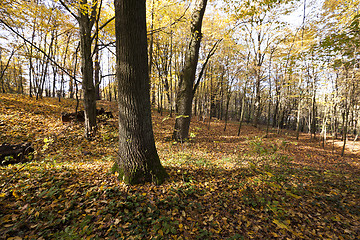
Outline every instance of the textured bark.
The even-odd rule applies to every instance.
[[[116,45],[117,65],[116,72],[118,84],[119,126],[119,157],[113,170],[119,172],[119,178],[127,184],[140,184],[146,182],[162,183],[167,176],[165,169],[161,165],[157,152],[154,139],[151,119],[150,90],[148,71],[146,25],[146,15],[145,0],[115,0],[116,30]]]
[[[182,141],[188,138],[189,129],[191,118],[192,103],[194,95],[193,86],[194,88],[195,77],[199,54],[199,50],[202,37],[201,29],[202,27],[202,22],[205,10],[207,4],[207,0],[197,0],[192,16],[191,27],[191,37],[189,45],[186,52],[185,58],[185,62],[184,66],[180,75],[180,79],[177,97],[176,102],[177,117],[176,118],[175,127],[173,135],[174,139],[178,141]]]

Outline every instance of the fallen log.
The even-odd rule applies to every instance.
[[[105,111],[104,108],[99,109],[101,110],[98,109],[96,110],[97,116],[102,116],[108,118],[113,118],[113,115],[111,111]]]
[[[83,122],[85,121],[85,116],[84,111],[79,111],[76,113],[67,113],[65,112],[61,114],[61,118],[62,122],[70,122],[74,121]],[[104,116],[107,118],[113,118],[113,115],[111,111],[107,112],[103,108],[99,109],[96,109],[96,115],[99,116]]]
[[[104,115],[108,118],[114,118],[114,117],[111,111],[108,111],[107,113],[106,111]]]
[[[26,162],[27,160],[26,156],[30,153],[35,151],[33,147],[32,147],[31,143],[26,143],[14,145],[6,144],[8,143],[3,143],[0,147],[0,165],[4,165],[22,162]]]
[[[84,111],[79,111],[75,113],[65,113],[65,112],[61,114],[61,118],[62,122],[71,122],[77,120],[75,121],[84,122],[85,120],[85,118]]]

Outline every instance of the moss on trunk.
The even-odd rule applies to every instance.
[[[114,173],[118,173],[118,179],[126,184],[130,185],[141,184],[148,182],[150,182],[154,183],[158,185],[163,183],[168,176],[167,172],[165,170],[161,165],[156,167],[154,167],[151,169],[146,169],[142,167],[136,167],[132,169],[127,169],[124,167],[120,167],[118,163],[116,162],[115,161],[111,169],[111,173],[116,174]]]

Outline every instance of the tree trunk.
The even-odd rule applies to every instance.
[[[314,87],[312,99],[312,104],[311,117],[312,115],[311,122],[311,140],[312,138],[316,139],[316,91],[315,87]]]
[[[241,135],[240,134],[241,129],[244,116],[245,106],[246,87],[245,85],[245,89],[243,91],[243,95],[241,101],[241,110],[238,112],[240,112],[239,121],[239,126],[237,136]]]
[[[231,97],[231,92],[230,88],[227,92],[226,100],[225,115],[225,121],[224,132],[226,131],[228,119],[228,115],[229,105]]]
[[[349,111],[348,106],[346,106],[344,115],[343,132],[342,139],[343,137],[343,145],[341,153],[341,156],[344,156],[345,150],[347,139],[348,123],[348,119]]]
[[[297,112],[296,128],[296,140],[299,140],[300,124],[301,113],[302,101],[301,96],[300,94],[299,100]]]
[[[154,25],[154,0],[152,0],[151,18],[150,29],[151,35],[150,33],[149,50],[149,58],[148,56],[149,66],[148,64],[150,81],[151,82],[152,71],[153,61],[153,51],[154,37],[153,33]],[[156,84],[155,83],[151,83],[151,106],[155,107],[156,99],[156,92],[155,88]]]
[[[117,160],[113,170],[119,172],[119,178],[123,180],[126,184],[136,184],[148,182],[153,182],[157,184],[161,184],[168,175],[160,162],[155,145],[151,120],[150,89],[148,70],[147,47],[146,24],[146,13],[145,0],[115,0],[116,29],[116,47],[117,63],[116,72],[118,84],[119,124],[119,159]]]
[[[98,46],[99,40],[99,27],[98,25],[99,19],[96,19],[95,24],[96,32],[95,43],[95,47],[94,52],[95,52],[94,71],[95,90],[95,94],[96,100],[101,100],[100,87],[101,80],[100,75],[100,71],[99,52],[99,44]]]
[[[261,94],[260,87],[261,80],[260,73],[256,73],[260,76],[257,76],[255,85],[256,89],[255,94],[254,111],[254,115],[253,124],[255,127],[258,127],[259,122],[261,113]],[[260,69],[260,66],[259,67]]]
[[[325,104],[324,116],[322,126],[322,146],[325,150],[326,143],[327,131],[327,118],[328,112],[327,114],[328,108],[327,104],[326,106]],[[327,102],[327,98],[325,95],[325,103]]]
[[[173,136],[175,140],[182,141],[188,138],[189,129],[191,118],[192,103],[194,94],[193,87],[194,87],[195,77],[199,54],[199,50],[202,37],[201,29],[202,27],[202,22],[205,10],[207,4],[207,0],[197,0],[192,16],[191,25],[191,35],[190,42],[185,55],[185,62],[184,66],[180,75],[180,79],[177,97],[176,102],[176,106],[177,114]]]
[[[91,30],[93,25],[93,21],[90,16],[85,12],[79,9],[79,17],[78,19],[80,31],[80,44],[81,62],[82,80],[82,84],[84,92],[84,99],[85,121],[85,137],[89,139],[95,133],[96,129],[96,99],[94,82],[93,75],[92,47],[92,43]],[[82,4],[86,4],[88,0],[82,0]]]

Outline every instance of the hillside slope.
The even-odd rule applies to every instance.
[[[194,120],[191,125],[191,139],[184,143],[176,143],[171,140],[174,119],[154,113],[153,120],[157,148],[161,159],[171,177],[162,185],[126,186],[117,180],[109,171],[113,161],[117,156],[117,118],[101,120],[97,137],[91,142],[84,139],[82,124],[62,123],[60,119],[61,112],[74,112],[76,102],[68,99],[62,100],[47,98],[37,101],[28,97],[19,95],[0,94],[0,143],[32,142],[36,151],[33,159],[30,163],[0,166],[0,239],[221,239],[357,239],[360,234],[360,153],[349,148],[344,158],[339,157],[340,149],[329,144],[322,150],[318,141],[312,141],[304,133],[297,142],[293,133],[283,131],[280,135],[273,131],[268,139],[262,130],[245,125],[240,136],[236,136],[238,126],[235,122],[229,124],[225,133],[223,121],[202,122]],[[116,103],[100,101],[98,105],[116,113]]]

